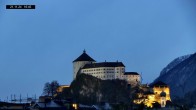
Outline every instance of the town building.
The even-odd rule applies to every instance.
[[[39,99],[39,101],[34,103],[30,108],[32,110],[78,110],[78,104],[74,102],[65,100],[60,100],[54,99],[53,100],[51,96],[40,96]]]
[[[6,102],[1,102],[0,100],[0,109],[5,110],[25,110],[30,107],[30,103],[20,103]]]
[[[56,89],[57,93],[62,93],[64,89],[71,87],[68,85],[60,85],[57,89],[57,91]]]
[[[161,107],[165,107],[166,106],[166,102],[171,102],[170,94],[170,90],[168,85],[160,81],[157,82],[149,86],[147,85],[141,85],[139,89],[137,90],[136,94],[137,98],[134,99],[134,103],[137,104],[142,104],[142,103],[148,107],[153,107],[153,104],[158,103],[159,103]]]
[[[87,54],[85,50],[84,50],[82,54],[76,59],[73,62],[73,76],[74,80],[77,76],[77,75],[82,73],[86,74],[91,75],[100,79],[104,80],[108,80],[117,79],[126,80],[130,85],[134,86],[138,84],[140,84],[141,77],[139,76],[141,75],[136,72],[126,72],[125,69],[125,65],[121,62],[115,61],[117,62],[97,62]]]
[[[150,86],[154,89],[153,90],[155,95],[155,100],[162,106],[160,107],[165,107],[166,103],[166,101],[171,101],[170,94],[170,89],[168,85],[160,81],[159,81],[154,84]]]

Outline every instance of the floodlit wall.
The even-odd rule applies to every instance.
[[[80,69],[84,67],[84,65],[89,64],[94,62],[88,61],[76,61],[78,62],[73,62],[73,73],[74,71],[73,75],[73,79],[75,79],[77,74]]]

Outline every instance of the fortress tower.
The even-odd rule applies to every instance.
[[[96,61],[87,54],[85,50],[83,52],[78,58],[73,61],[73,73],[74,71],[73,76],[74,80],[79,72],[80,72],[80,71],[82,67],[83,69],[84,65],[89,64],[96,62]]]

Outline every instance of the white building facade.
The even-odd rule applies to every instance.
[[[121,75],[123,75],[125,70],[125,68],[123,64],[121,63],[123,62],[100,62],[102,63],[97,63],[87,64],[82,68],[81,73],[83,73],[94,76],[95,77],[99,78],[103,80],[116,79],[118,78],[121,79]]]
[[[81,74],[82,73],[86,74],[91,75],[100,79],[104,80],[108,80],[117,79],[126,80],[130,85],[134,86],[141,83],[140,82],[141,78],[139,74],[135,72],[125,72],[125,67],[123,63],[121,62],[100,62],[98,63],[87,54],[86,55],[86,51],[84,51],[82,55],[80,55],[77,59],[73,61],[73,68],[74,74],[73,72],[74,78],[74,80],[77,76],[77,74]]]

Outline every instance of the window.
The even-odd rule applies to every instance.
[[[162,105],[165,105],[164,102],[165,101],[162,101]]]

